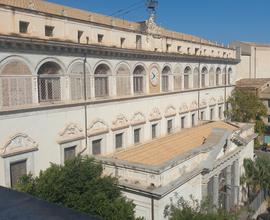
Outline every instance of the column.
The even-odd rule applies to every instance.
[[[215,175],[213,178],[213,204],[217,209],[219,206],[219,175]]]
[[[231,192],[232,188],[235,188],[232,186],[231,175],[231,169],[232,169],[231,165],[230,165],[226,167],[226,201],[225,206],[227,211],[229,211],[231,207],[231,198],[232,194]]]
[[[233,185],[234,185],[233,189],[234,191],[233,195],[234,195],[233,201],[235,205],[238,205],[239,203],[239,198],[240,194],[239,196],[240,179],[239,164],[239,160],[236,160],[234,163],[234,181]]]

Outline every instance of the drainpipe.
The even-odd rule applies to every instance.
[[[80,153],[81,154],[86,150],[88,146],[88,142],[87,127],[88,120],[87,107],[87,90],[86,85],[87,87],[86,78],[86,67],[87,57],[85,52],[84,57],[83,71],[84,87],[84,119],[85,125],[84,123],[85,131],[85,146]]]
[[[154,199],[155,198],[151,197],[151,220],[154,220],[154,210],[155,212],[154,207]]]

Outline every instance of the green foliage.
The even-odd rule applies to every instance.
[[[167,206],[164,212],[164,216],[169,218],[169,220],[236,220],[238,216],[234,213],[229,213],[224,210],[220,209],[216,210],[212,204],[207,200],[201,203],[197,202],[199,201],[191,198],[192,202],[189,202],[185,201],[182,197],[177,200],[176,204],[172,204],[169,206]]]
[[[231,108],[225,112],[226,116],[233,121],[242,122],[254,122],[258,120],[261,120],[261,117],[263,117],[267,115],[267,109],[266,107],[259,99],[255,94],[247,91],[244,91],[237,89],[231,94],[233,95],[229,98],[228,103],[229,103]]]
[[[134,211],[135,205],[122,196],[120,191],[117,186],[118,182],[116,178],[106,176],[102,177],[102,166],[91,158],[87,157],[79,157],[67,161],[64,166],[52,164],[50,168],[40,173],[40,175],[35,178],[31,175],[25,176],[21,178],[20,182],[16,187],[17,190],[31,194],[50,202],[55,203],[93,215],[99,216],[106,220],[135,220]]]
[[[270,189],[270,160],[266,157],[261,156],[257,157],[255,161],[254,161],[250,159],[245,159],[244,162],[244,166],[245,172],[243,176],[242,175],[240,181],[242,185],[246,185],[248,190],[248,197],[250,198],[252,193],[253,194],[254,194],[260,190],[266,189]]]

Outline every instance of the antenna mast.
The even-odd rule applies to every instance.
[[[155,20],[156,14],[156,9],[158,5],[158,0],[146,0],[146,4],[149,14],[149,18],[153,18],[151,19]]]

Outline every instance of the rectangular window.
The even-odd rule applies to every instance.
[[[13,187],[17,184],[19,180],[22,176],[27,174],[27,170],[26,165],[27,165],[26,160],[22,161],[16,162],[10,164],[10,177],[11,187]]]
[[[167,132],[168,134],[172,133],[173,129],[173,123],[172,119],[170,120],[168,120],[167,123]]]
[[[83,34],[83,31],[78,31],[77,35],[78,43],[80,43],[81,42],[81,38]]]
[[[120,42],[121,48],[123,47],[125,42],[126,38],[120,38]]]
[[[53,37],[53,35],[54,27],[52,26],[47,26],[46,24],[45,29],[45,36],[49,37]]]
[[[270,123],[270,116],[268,116],[268,123]]]
[[[115,137],[115,145],[116,149],[122,148],[123,146],[123,133],[119,133],[121,134],[116,134]]]
[[[218,110],[219,118],[220,119],[222,119],[222,107],[220,105]]]
[[[142,50],[140,49],[142,49],[142,37],[140,35],[136,35],[136,49]]]
[[[214,109],[212,107],[210,110],[210,120],[213,120],[214,116]]]
[[[140,143],[140,135],[141,129],[139,128],[137,129],[135,129],[134,132],[134,144]]]
[[[156,138],[157,136],[157,124],[152,124],[152,139]]]
[[[185,116],[181,117],[181,129],[184,129],[185,127],[185,117],[183,117]]]
[[[195,48],[195,55],[198,55],[199,49],[200,48]]]
[[[205,80],[206,82],[205,78],[205,74],[201,74],[201,84],[202,88],[205,88],[205,83],[206,85]]]
[[[76,146],[71,146],[73,147],[68,147],[64,149],[64,161],[69,160],[75,158],[76,154]]]
[[[170,52],[171,44],[167,44],[166,47],[166,52]]]
[[[92,141],[92,154],[95,155],[100,155],[101,153],[101,147],[102,139],[100,139]]]
[[[89,37],[87,35],[86,40],[86,44],[89,44]]]
[[[100,34],[98,34],[98,43],[102,43],[103,41],[104,35]]]
[[[268,100],[268,108],[270,108],[270,100]]]
[[[177,49],[178,52],[181,53],[181,46],[178,46]]]
[[[192,127],[196,126],[195,125],[195,114],[192,114]]]
[[[19,32],[22,33],[27,33],[28,31],[29,22],[21,21],[19,23]]]
[[[189,89],[189,75],[187,74],[185,75],[184,76],[184,89]]]
[[[204,120],[204,112],[202,110],[200,119],[203,120]]]
[[[190,47],[188,47],[187,50],[187,54],[190,54]]]

